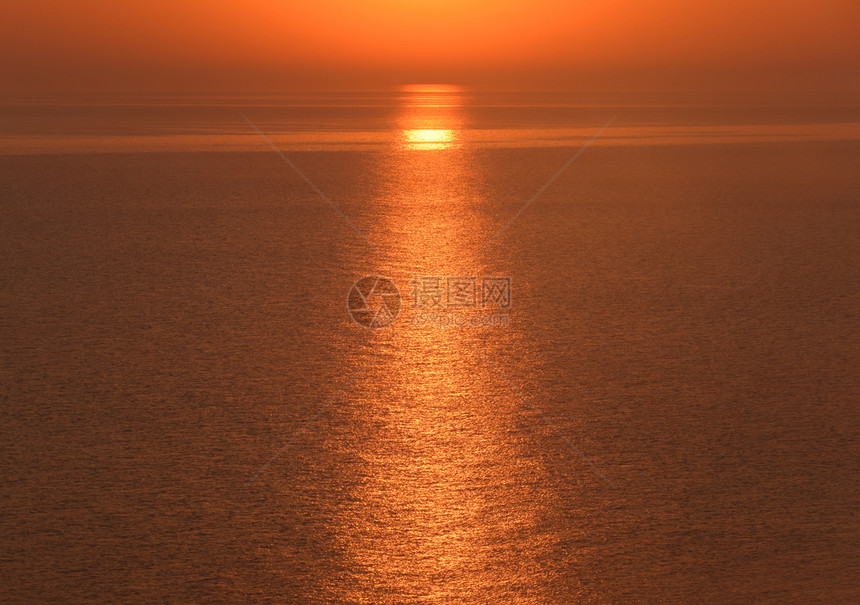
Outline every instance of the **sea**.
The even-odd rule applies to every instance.
[[[393,91],[265,95],[116,95],[6,99],[0,107],[0,597],[3,603],[285,603],[408,604],[465,603],[857,603],[860,599],[860,358],[860,102],[700,99],[641,94],[481,93],[446,86]]]

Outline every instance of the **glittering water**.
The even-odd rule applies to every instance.
[[[2,148],[0,439],[0,600],[48,602],[544,603],[590,602],[857,602],[858,594],[858,255],[859,111],[850,107],[721,107],[581,103],[559,96],[474,95],[449,93],[156,101],[4,107]],[[346,299],[354,282],[370,274],[388,277],[402,295],[396,322],[370,330],[351,320]],[[439,307],[416,309],[415,275],[476,280],[475,304],[450,309],[445,278]],[[481,304],[481,278],[510,278],[510,305]],[[561,175],[557,172],[615,116],[615,120]]]

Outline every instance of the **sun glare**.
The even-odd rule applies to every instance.
[[[405,85],[401,85],[399,89],[403,92],[414,93],[456,93],[463,92],[463,88],[457,85],[449,84],[409,84]]]
[[[450,147],[456,140],[456,136],[455,131],[442,129],[415,129],[404,131],[404,137],[408,148],[413,149],[444,149]]]

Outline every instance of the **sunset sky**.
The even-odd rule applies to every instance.
[[[860,88],[860,4],[855,0],[729,0],[698,2],[681,0],[316,0],[307,3],[287,0],[70,0],[13,0],[5,2],[0,27],[0,84],[3,90],[283,90],[315,88],[364,88],[408,82],[449,82],[487,88],[538,88],[542,89],[700,87],[828,87],[855,90]]]

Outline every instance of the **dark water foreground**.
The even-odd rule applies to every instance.
[[[571,157],[582,142],[516,145],[469,144],[470,138],[505,138],[467,129],[476,122],[503,128],[503,115],[418,107],[406,108],[402,131],[373,122],[345,148],[289,152],[289,159],[353,222],[365,241],[260,139],[258,149],[134,153],[135,138],[106,153],[25,151],[1,155],[0,394],[0,601],[11,602],[563,603],[568,602],[857,602],[858,591],[858,301],[859,143],[847,140],[702,141],[723,128],[702,114],[693,144],[613,142],[612,135],[590,148],[492,243],[481,248]],[[413,309],[414,275],[510,278],[510,304],[457,309],[462,316],[505,315],[507,324],[451,327],[451,311]],[[402,294],[401,314],[389,328],[368,330],[350,320],[346,297],[353,283],[364,275],[388,276]],[[321,109],[287,132],[324,133],[332,118]],[[595,109],[579,127],[593,133],[616,111]],[[534,110],[544,130],[562,118]]]

